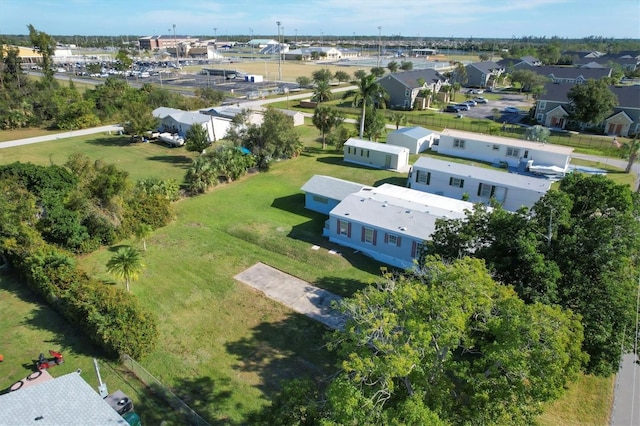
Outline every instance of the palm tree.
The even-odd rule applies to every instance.
[[[625,173],[630,173],[634,163],[637,159],[640,152],[640,142],[637,133],[633,140],[629,142],[624,144],[624,148],[628,156],[628,161],[627,165],[625,169]]]
[[[331,87],[328,80],[317,80],[313,92],[313,100],[319,103],[331,100],[332,96]]]
[[[406,125],[407,121],[407,116],[404,114],[398,111],[392,113],[390,117],[390,121],[395,124],[396,128],[397,131],[402,124],[402,126]]]
[[[130,246],[126,246],[119,249],[113,257],[108,261],[106,265],[108,273],[125,280],[127,293],[130,291],[129,283],[138,279],[140,273],[144,267],[139,251]]]
[[[143,250],[145,251],[147,250],[146,243],[146,238],[150,236],[153,229],[149,224],[144,223],[140,223],[136,228],[135,230],[135,234],[136,238],[142,241],[143,246]]]
[[[337,109],[331,106],[324,105],[320,105],[316,107],[312,120],[315,127],[321,132],[322,138],[322,150],[326,149],[326,135],[334,128],[340,125],[345,120]]]
[[[346,92],[342,99],[354,96],[353,105],[356,106],[360,103],[362,108],[360,123],[359,137],[362,138],[364,134],[364,130],[366,111],[367,106],[375,106],[376,104],[383,103],[388,99],[388,94],[376,80],[376,75],[370,74],[363,77],[354,84],[358,87],[356,89]]]

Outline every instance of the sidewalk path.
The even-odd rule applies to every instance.
[[[117,132],[124,129],[118,125],[107,125],[109,126],[104,126],[79,130],[53,134],[4,142],[0,142],[0,149],[13,147],[61,139],[98,133]]]
[[[623,355],[620,366],[616,379],[614,393],[614,400],[610,424],[612,426],[636,426],[640,425],[640,365],[637,364],[638,357],[635,354],[631,353]]]
[[[311,285],[304,281],[269,266],[262,263],[258,263],[234,277],[235,279],[248,285],[262,292],[268,297],[281,303],[300,313],[320,322],[333,329],[342,329],[344,325],[344,317],[331,307],[332,302],[341,300],[341,297],[327,291]]]

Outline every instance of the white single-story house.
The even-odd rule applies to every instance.
[[[232,105],[228,105],[226,106],[218,106],[200,110],[200,113],[230,120],[236,117],[237,114],[247,113],[247,120],[249,124],[261,125],[264,120],[263,109],[248,109]]]
[[[222,118],[196,112],[190,112],[177,109],[163,107],[159,107],[152,112],[153,116],[158,118],[160,121],[158,128],[159,131],[164,132],[175,133],[185,138],[187,133],[192,126],[197,124],[202,126],[206,130],[209,142],[224,138],[231,124],[231,119]]]
[[[403,171],[408,170],[409,152],[408,148],[353,138],[349,138],[344,145],[344,161],[376,168],[387,169],[399,171]]]
[[[359,192],[348,195],[330,212],[323,231],[323,236],[328,237],[330,241],[363,253],[381,262],[400,268],[407,269],[412,267],[424,242],[429,239],[435,229],[436,220],[443,218],[465,218],[465,210],[472,210],[474,204],[389,184],[384,184],[376,188],[364,188]]]
[[[505,210],[516,211],[522,207],[531,208],[550,188],[553,181],[548,179],[532,177],[508,172],[441,160],[425,156],[418,159],[414,164],[408,178],[407,186],[413,189],[457,199],[464,199],[473,203],[480,203],[489,204],[492,199],[498,202]]]
[[[304,125],[304,118],[305,118],[303,113],[299,111],[283,109],[279,109],[277,110],[281,112],[287,116],[292,120],[293,124],[294,127]]]
[[[493,164],[507,163],[511,167],[520,167],[524,165],[547,166],[554,166],[558,168],[560,173],[568,171],[573,148],[539,142],[516,139],[462,131],[449,129],[445,129],[441,133],[438,144],[432,145],[432,150],[440,154],[486,162]]]
[[[387,134],[387,144],[408,148],[411,154],[417,154],[431,147],[435,137],[436,133],[431,130],[418,126],[414,127],[406,127],[398,129]]]
[[[347,196],[365,189],[374,189],[365,185],[332,177],[321,175],[315,175],[302,186],[301,190],[305,192],[305,208],[310,210],[328,215],[331,210],[335,207]]]

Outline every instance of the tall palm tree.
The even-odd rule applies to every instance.
[[[625,169],[625,173],[630,173],[632,168],[640,153],[640,140],[636,134],[633,140],[629,142],[624,144],[624,148],[628,156],[628,161],[627,165]]]
[[[331,100],[332,96],[331,87],[328,80],[317,80],[313,92],[313,100],[320,103]]]
[[[366,111],[367,106],[374,106],[378,104],[383,103],[389,98],[388,94],[385,90],[376,80],[377,76],[371,74],[364,76],[354,84],[358,88],[346,92],[343,98],[354,97],[353,104],[355,106],[361,103],[362,110],[361,115],[359,137],[363,139]]]
[[[107,272],[119,278],[125,280],[126,290],[130,292],[130,281],[134,281],[138,279],[139,275],[144,267],[139,251],[130,246],[127,246],[119,249],[116,253],[107,263]]]
[[[146,251],[147,249],[146,244],[146,240],[151,234],[153,230],[153,228],[148,224],[144,223],[140,223],[135,229],[135,234],[136,238],[142,241],[143,246],[143,250]]]

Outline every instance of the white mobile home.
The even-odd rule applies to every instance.
[[[550,190],[552,181],[547,179],[526,176],[499,170],[495,170],[452,162],[444,161],[429,157],[421,157],[414,164],[408,178],[408,187],[421,191],[437,194],[456,199],[465,199],[473,203],[481,203],[488,204],[492,199],[501,204],[504,209],[511,211],[515,211],[524,206],[529,208]]]
[[[407,148],[382,143],[367,141],[355,138],[351,138],[344,143],[344,161],[376,168],[387,169],[399,171],[403,171],[408,170],[409,153],[409,149]]]
[[[340,203],[343,199],[349,195],[360,191],[366,188],[373,189],[371,187],[357,183],[323,175],[315,175],[302,186],[301,190],[305,192],[305,208],[314,211],[328,215],[330,211]]]
[[[436,134],[432,130],[417,126],[415,127],[409,127],[401,128],[389,133],[387,136],[387,144],[408,148],[411,154],[417,154],[431,147]]]
[[[359,251],[381,262],[400,268],[409,268],[413,266],[413,261],[419,256],[421,247],[434,231],[436,220],[440,218],[465,218],[464,211],[473,209],[473,203],[443,197],[389,184],[384,184],[376,188],[367,188],[346,197],[330,212],[323,233],[330,241]]]
[[[230,126],[230,120],[199,113],[190,112],[171,108],[159,107],[152,112],[153,116],[158,118],[160,121],[158,130],[162,132],[166,132],[179,135],[184,138],[189,130],[194,125],[200,125],[206,130],[209,142],[212,142],[225,137],[227,131]]]
[[[528,163],[537,166],[552,166],[557,167],[559,171],[568,172],[572,148],[550,144],[516,139],[454,130],[444,129],[441,134],[438,144],[431,146],[433,150],[441,154],[487,162],[493,164],[506,163],[511,167],[525,167]]]

